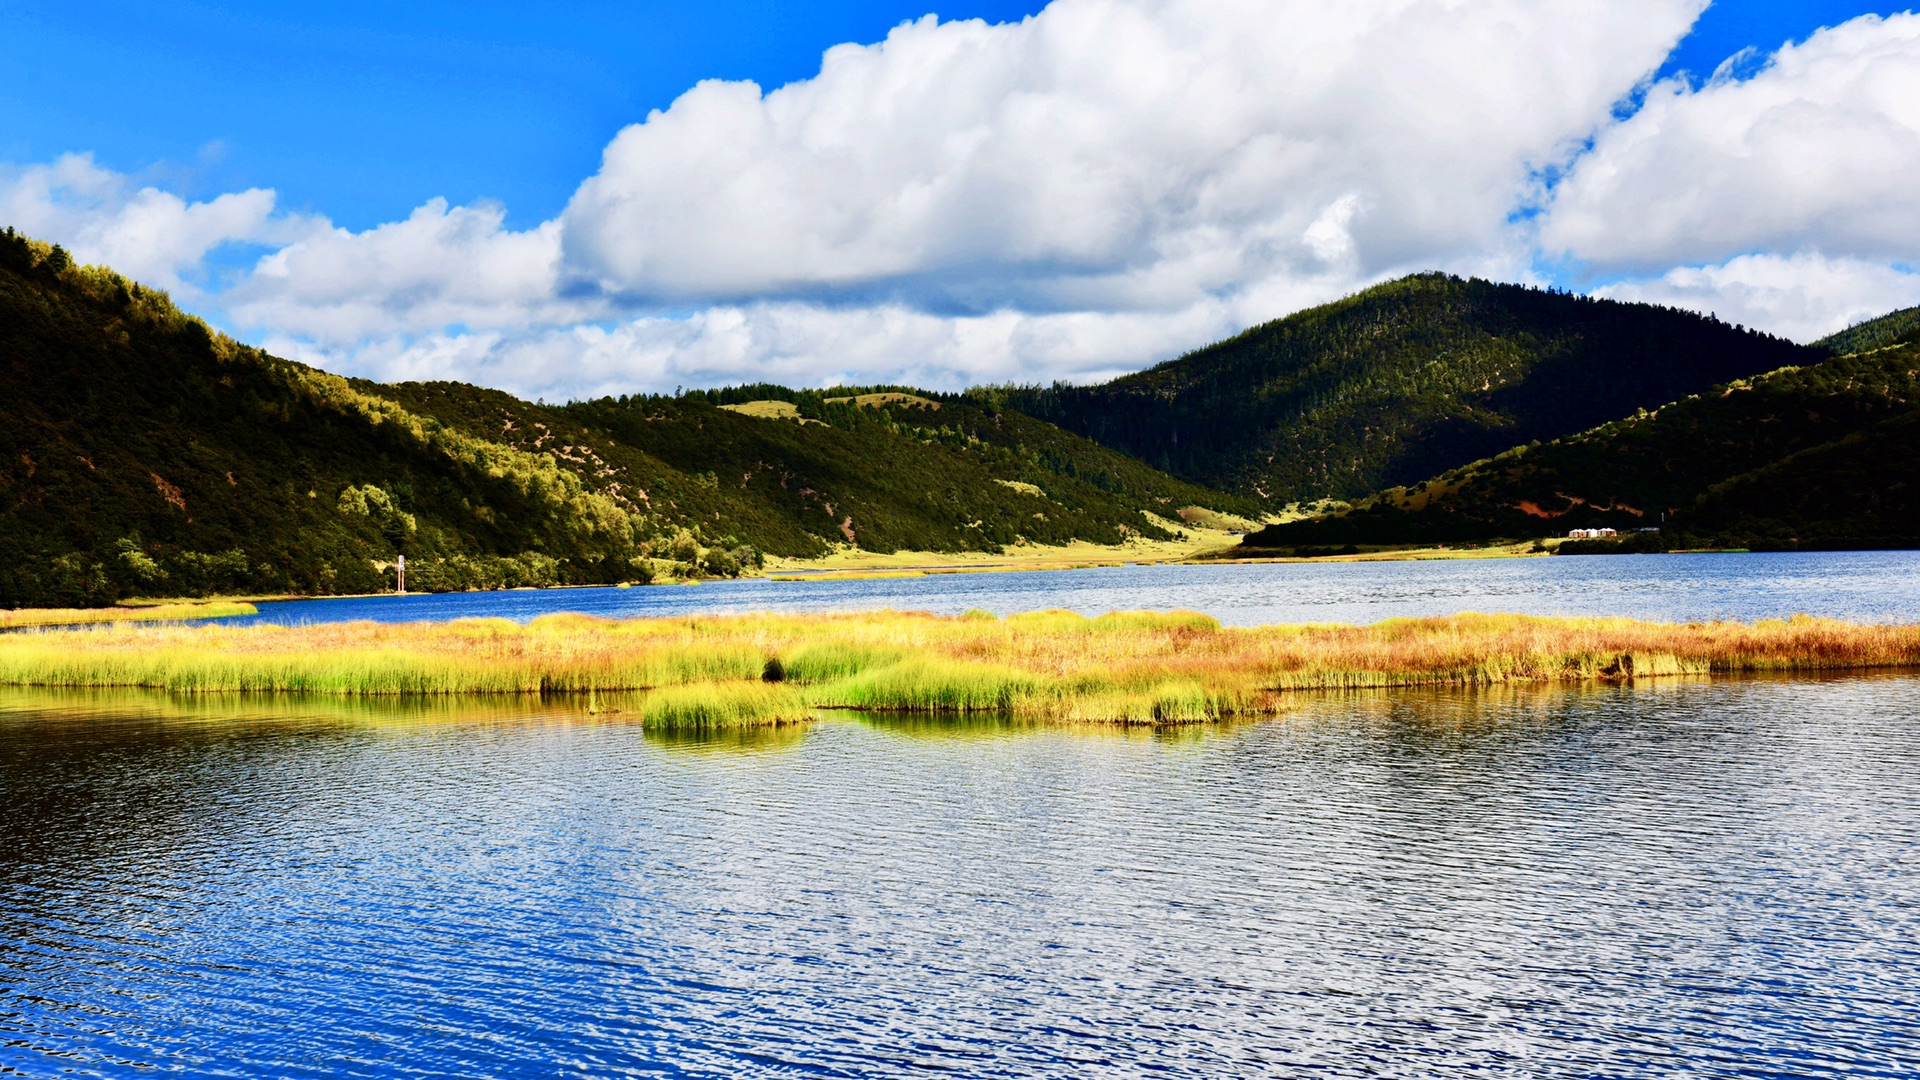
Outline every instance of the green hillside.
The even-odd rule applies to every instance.
[[[743,416],[709,395],[627,398],[551,408],[463,384],[382,385],[330,375],[228,340],[174,307],[165,296],[8,231],[0,234],[0,606],[101,604],[130,595],[365,592],[390,586],[388,561],[407,554],[410,586],[434,589],[640,580],[652,573],[727,575],[765,554],[809,556],[849,542],[866,549],[997,550],[1001,545],[1168,536],[1143,513],[1197,505],[1246,514],[1254,505],[1184,483],[1024,415],[960,401],[854,403],[757,387],[757,397],[785,396],[819,423]]]
[[[1915,424],[1920,421],[1920,344],[1906,344],[1741,380],[1559,440],[1523,447],[1358,501],[1349,512],[1329,518],[1267,527],[1246,541],[1260,547],[1427,543],[1562,535],[1573,528],[1662,529],[1640,546],[1875,547],[1920,545],[1920,514],[1914,513],[1914,487],[1920,483],[1920,453],[1915,453]]]
[[[1920,340],[1920,305],[1900,310],[1860,323],[1815,342],[1815,346],[1827,350],[1834,355],[1843,355],[1877,349],[1898,343]]]
[[[1691,535],[1716,544],[1754,548],[1863,549],[1920,547],[1920,411],[1909,411],[1837,440],[1815,446],[1710,487],[1679,519],[1682,536]],[[1701,542],[1683,540],[1679,546]]]
[[[1335,303],[1301,312],[1145,371],[1092,387],[1006,388],[983,394],[1193,481],[1264,498],[1273,504],[1361,496],[1397,484],[1409,484],[1519,444],[1556,438],[1738,378],[1830,355],[1683,311],[1425,273],[1379,286]]]

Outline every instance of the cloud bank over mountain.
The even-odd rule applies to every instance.
[[[745,380],[964,383],[1093,378],[1135,368],[1401,272],[1437,268],[1678,303],[1803,339],[1920,298],[1920,190],[1905,182],[1920,162],[1920,17],[1861,18],[1785,47],[1743,79],[1725,71],[1703,85],[1649,80],[1704,8],[1704,1],[1368,0],[1339,6],[1267,0],[1060,0],[1020,24],[912,21],[875,44],[829,49],[817,76],[767,92],[750,83],[707,81],[615,136],[559,217],[516,232],[500,206],[426,203],[405,219],[358,232],[276,209],[274,193],[257,189],[193,203],[71,158],[0,173],[0,218],[160,285],[189,290],[240,335],[329,368],[384,378],[461,378],[552,398]],[[243,272],[221,279],[202,264],[229,244],[259,251]]]

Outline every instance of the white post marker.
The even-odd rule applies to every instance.
[[[405,584],[405,576],[406,564],[404,555],[398,555],[396,559],[397,589],[397,594],[404,595],[406,591]]]

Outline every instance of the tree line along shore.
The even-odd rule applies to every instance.
[[[759,614],[615,620],[574,614],[548,615],[525,624],[490,617],[429,624],[348,623],[297,627],[204,624],[46,629],[0,635],[0,686],[82,688],[137,687],[185,695],[277,693],[359,698],[500,695],[577,698],[620,693],[643,725],[662,729],[705,730],[799,723],[829,709],[940,714],[990,714],[1040,722],[1164,725],[1275,715],[1296,691],[1567,682],[1778,673],[1796,674],[1920,668],[1920,624],[1866,624],[1799,616],[1788,620],[1670,624],[1611,618],[1556,618],[1475,614],[1390,620],[1370,625],[1283,625],[1234,629],[1192,612],[1118,612],[1094,618],[1056,609],[1001,618],[981,611],[953,617],[903,612],[820,615]]]

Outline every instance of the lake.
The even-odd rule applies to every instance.
[[[0,694],[0,1075],[45,1076],[1082,1076],[1914,1076],[1920,1055],[1920,679],[1873,677],[1306,698],[1280,721],[1161,732],[1066,731],[844,717],[755,737],[663,740],[627,724],[521,705],[188,702],[124,692]]]
[[[0,690],[0,1076],[547,1077],[1229,1077],[1912,1077],[1920,1068],[1920,676],[1883,675],[1306,696],[1275,720],[1145,732],[829,714],[808,725],[714,738],[669,737],[557,704],[476,698],[399,701]],[[1182,567],[332,600],[266,605],[256,621],[396,620],[583,610],[622,615],[752,610],[1196,608],[1233,623],[1373,620],[1467,609],[1692,618],[1819,614],[1920,619],[1920,556],[1866,553]]]
[[[625,617],[778,610],[839,611],[890,608],[957,614],[976,608],[1002,614],[1058,607],[1094,615],[1114,610],[1181,608],[1209,613],[1229,625],[1314,622],[1368,623],[1391,617],[1443,615],[1469,610],[1551,615],[1596,614],[1678,621],[1721,618],[1758,619],[1805,613],[1877,621],[1920,621],[1920,551],[1874,552],[1650,555],[1413,561],[1131,566],[1052,571],[938,574],[915,578],[787,582],[754,579],[687,586],[591,588],[310,600],[260,604],[260,615],[229,622],[434,621],[465,616],[500,616],[522,621],[561,610]]]

